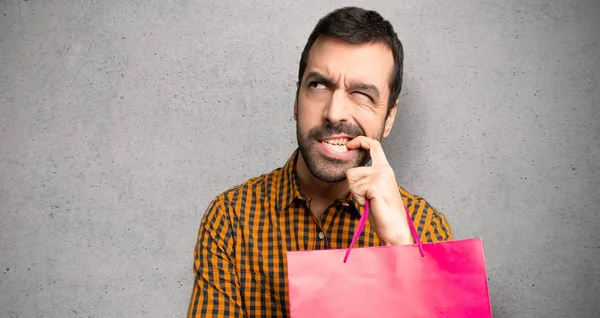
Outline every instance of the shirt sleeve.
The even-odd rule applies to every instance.
[[[202,219],[199,230],[197,243],[194,252],[194,266],[195,280],[188,310],[188,318],[209,317],[245,317],[243,308],[239,282],[235,269],[234,255],[235,257],[234,243],[231,224],[224,207],[223,198],[217,197],[210,204]]]
[[[441,212],[433,207],[421,197],[416,196],[416,199],[423,210],[422,212],[424,224],[422,228],[421,237],[420,236],[422,242],[432,242],[449,241],[453,239],[453,233],[450,225],[445,215]]]

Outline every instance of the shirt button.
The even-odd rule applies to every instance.
[[[325,236],[323,232],[319,232],[318,235],[319,239],[324,239]]]

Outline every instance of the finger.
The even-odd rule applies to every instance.
[[[359,205],[364,206],[366,202],[366,198],[365,193],[361,193],[355,190],[353,190],[355,191],[351,190],[351,193],[353,198]],[[352,186],[351,188],[352,189]]]
[[[359,181],[350,185],[350,191],[355,200],[359,203],[359,204],[364,206],[365,204],[366,199],[371,199],[371,183],[369,179],[370,178],[364,178]]]
[[[380,142],[376,140],[363,136],[358,136],[345,144],[348,149],[354,149],[361,148],[369,151],[374,167],[376,165],[389,165],[386,157]]]
[[[371,167],[357,167],[349,169],[346,172],[346,176],[347,180],[351,183],[354,183],[366,177],[370,176],[373,172],[373,168]]]

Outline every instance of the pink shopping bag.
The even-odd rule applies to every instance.
[[[353,245],[363,229],[368,216],[368,200],[361,220],[348,250],[291,251],[287,253],[290,311],[291,317],[427,317],[469,317],[486,318],[492,315],[487,279],[482,239],[471,239],[432,243],[421,243],[413,224],[409,222],[416,245],[357,248],[352,251],[352,257],[348,258]]]

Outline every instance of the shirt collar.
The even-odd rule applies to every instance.
[[[344,204],[350,205],[354,207],[355,208],[350,209],[351,213],[355,216],[358,217],[362,216],[362,214],[364,211],[364,206],[360,205],[353,197],[351,193],[349,193],[347,197],[339,200]]]
[[[286,208],[296,199],[307,200],[307,199],[300,191],[298,178],[296,170],[297,164],[297,160],[299,156],[299,149],[296,149],[283,167],[281,171],[277,186],[278,187],[277,210],[280,211]],[[355,208],[350,208],[351,213],[359,218],[364,211],[364,207],[354,200],[351,194],[349,193],[346,198],[340,199],[338,200],[344,205],[350,205]]]
[[[299,153],[297,148],[292,155],[283,167],[281,171],[277,186],[278,188],[277,206],[277,210],[280,211],[286,208],[297,198],[302,199],[303,197],[299,191],[299,187],[298,178],[296,174],[296,164]]]

